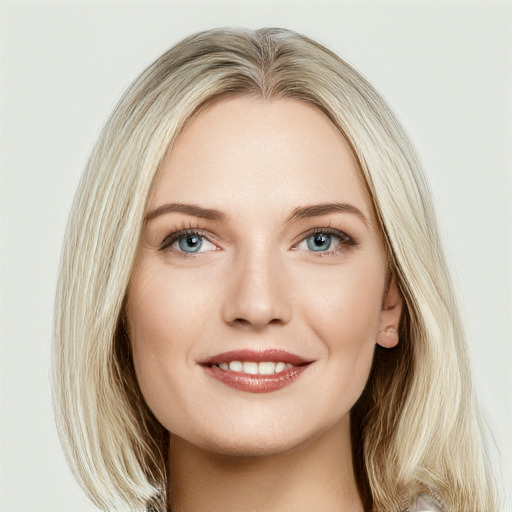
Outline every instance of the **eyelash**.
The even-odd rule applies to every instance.
[[[203,230],[199,226],[190,224],[187,225],[183,224],[178,230],[171,233],[164,238],[160,244],[159,250],[164,251],[170,248],[174,243],[187,236],[194,235],[207,239],[211,243],[216,243],[211,240],[211,234],[207,231]],[[357,240],[340,230],[329,227],[315,228],[308,231],[302,235],[299,241],[292,246],[292,250],[297,250],[297,246],[302,242],[307,240],[311,236],[322,234],[331,236],[338,239],[341,245],[348,249],[359,246]],[[321,256],[335,254],[340,251],[328,251],[318,251],[316,255]],[[184,251],[176,251],[181,255],[185,257],[195,256],[194,252],[188,253]],[[314,254],[316,251],[309,251]]]
[[[160,244],[159,250],[163,251],[167,249],[173,245],[177,241],[184,237],[191,235],[197,235],[210,241],[211,235],[206,231],[202,229],[199,226],[191,224],[182,224],[179,229],[171,233],[164,238]],[[183,252],[182,254],[189,256],[191,255]]]
[[[305,241],[312,236],[322,234],[331,236],[338,239],[341,245],[344,246],[345,250],[355,247],[359,245],[356,239],[350,236],[346,233],[337,229],[329,227],[324,227],[322,228],[314,228],[301,235],[301,239],[297,243],[293,245],[292,249],[296,250],[296,248],[301,242]],[[339,250],[328,250],[324,251],[319,251],[315,253],[315,251],[309,251],[316,256],[323,256],[336,254],[342,251]]]

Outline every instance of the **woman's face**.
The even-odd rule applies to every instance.
[[[127,311],[136,375],[145,400],[160,423],[172,433],[201,448],[225,454],[268,454],[287,450],[347,421],[349,412],[363,390],[369,374],[378,331],[399,324],[400,300],[395,286],[386,287],[386,263],[371,205],[359,181],[356,163],[343,137],[323,113],[308,104],[293,100],[263,101],[238,96],[215,104],[187,124],[164,161],[151,195],[138,259],[128,289]]]

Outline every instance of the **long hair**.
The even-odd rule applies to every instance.
[[[267,100],[291,98],[314,105],[332,121],[348,142],[359,165],[361,181],[370,195],[379,223],[391,275],[395,277],[405,302],[398,347],[388,350],[377,348],[367,388],[351,412],[352,438],[356,476],[366,511],[402,511],[416,492],[425,491],[441,496],[447,511],[496,512],[498,505],[480,419],[473,393],[464,336],[440,242],[428,188],[413,147],[385,101],[359,73],[323,46],[301,35],[282,29],[240,30],[220,29],[194,34],[168,51],[140,75],[125,93],[104,128],[87,165],[73,205],[64,246],[56,302],[53,370],[54,402],[60,437],[75,476],[96,506],[106,510],[165,510],[167,486],[166,465],[169,436],[148,408],[137,385],[129,343],[123,325],[124,300],[138,246],[148,197],[163,158],[187,121],[213,103],[231,95],[245,95]]]

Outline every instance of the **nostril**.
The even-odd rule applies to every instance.
[[[249,321],[245,319],[241,318],[236,318],[231,322],[229,323],[233,326],[240,325],[249,325]]]
[[[236,326],[242,327],[263,328],[269,325],[276,325],[284,323],[280,318],[274,318],[269,321],[262,321],[261,323],[256,321],[251,321],[247,319],[243,318],[237,318],[232,321],[228,324],[233,327],[238,327]]]

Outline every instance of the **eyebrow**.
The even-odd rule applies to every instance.
[[[332,213],[348,213],[357,215],[368,228],[370,225],[369,220],[361,210],[354,206],[348,203],[323,203],[298,208],[294,209],[287,222],[291,222],[314,217],[326,215]],[[147,222],[160,215],[172,212],[178,212],[205,219],[221,221],[226,219],[227,215],[219,210],[201,207],[193,204],[177,203],[170,203],[162,205],[146,214],[144,222]]]
[[[323,203],[314,205],[296,208],[288,220],[289,222],[335,213],[347,213],[354,214],[360,218],[367,227],[370,227],[370,222],[366,215],[358,208],[348,203]]]
[[[144,221],[147,222],[160,215],[171,212],[178,212],[210,220],[226,220],[226,215],[222,212],[215,209],[204,208],[193,204],[175,203],[168,203],[170,204],[165,204],[147,213],[145,217]]]

